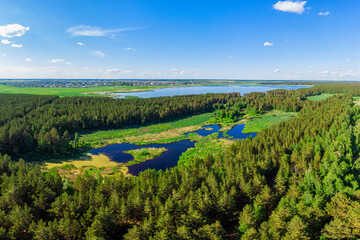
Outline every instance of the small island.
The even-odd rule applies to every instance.
[[[167,151],[167,149],[163,147],[164,148],[156,148],[152,147],[150,148],[146,148],[131,150],[125,152],[131,154],[134,158],[134,160],[128,162],[126,165],[131,165],[138,164],[138,163],[153,159],[155,157],[160,156],[163,152]]]

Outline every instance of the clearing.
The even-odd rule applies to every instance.
[[[334,96],[334,94],[320,94],[322,95],[311,96],[307,97],[308,100],[315,101],[320,101],[326,99],[326,98]]]

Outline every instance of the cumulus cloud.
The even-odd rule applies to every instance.
[[[295,1],[288,0],[284,1],[279,1],[275,4],[273,5],[273,9],[284,12],[289,12],[293,13],[302,14],[305,10],[305,3],[306,5],[307,1]]]
[[[32,59],[30,58],[26,58],[25,61],[28,62],[32,62]]]
[[[269,42],[265,42],[264,45],[266,47],[275,45],[274,44]]]
[[[74,36],[82,36],[97,37],[101,37],[109,35],[113,35],[114,33],[127,31],[131,31],[141,29],[139,28],[127,28],[107,29],[102,29],[101,27],[84,25],[77,25],[79,26],[74,26],[67,29],[67,32],[71,33],[73,37]]]
[[[319,12],[318,15],[321,16],[327,16],[331,13],[328,11],[326,12]]]
[[[84,43],[80,42],[77,42],[77,45],[82,46],[84,46]]]
[[[23,35],[28,31],[29,31],[29,27],[26,27],[19,24],[9,24],[7,25],[1,25],[0,28],[0,36],[7,38],[18,37],[22,36]]]
[[[12,44],[11,47],[16,48],[21,48],[24,46],[21,44]]]
[[[89,53],[91,54],[98,57],[102,58],[106,56],[105,55],[102,51],[94,51]]]
[[[14,42],[12,42],[7,39],[4,39],[2,40],[1,41],[2,44],[7,44],[5,45],[10,44]]]
[[[47,62],[51,63],[55,63],[64,62],[64,59],[52,59]]]
[[[74,64],[70,62],[65,62],[65,64],[70,66]]]
[[[125,51],[136,51],[136,49],[128,47],[129,48],[124,48]]]
[[[276,73],[280,72],[280,70],[278,69],[274,69],[273,72]]]

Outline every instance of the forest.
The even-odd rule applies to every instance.
[[[265,93],[235,94],[213,94],[141,99],[112,99],[96,97],[69,97],[5,94],[0,94],[0,110],[5,113],[0,118],[0,239],[223,239],[360,239],[360,163],[359,159],[360,145],[360,107],[354,104],[354,97],[360,96],[360,85],[353,83],[327,83],[297,90],[276,90]],[[75,139],[78,132],[96,129],[113,129],[153,122],[165,122],[169,120],[217,110],[220,118],[234,118],[244,111],[255,114],[273,109],[288,112],[298,112],[297,116],[259,132],[256,137],[234,142],[226,151],[188,162],[163,171],[147,170],[134,177],[104,177],[87,174],[79,175],[73,182],[53,172],[45,171],[38,165],[21,159],[33,154],[65,155],[78,149]],[[319,95],[323,93],[334,94],[320,101],[311,101],[306,97]]]

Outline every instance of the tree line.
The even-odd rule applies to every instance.
[[[72,150],[73,146],[69,144],[75,133],[84,130],[107,129],[121,128],[132,125],[137,125],[152,122],[157,122],[168,121],[175,118],[207,112],[213,111],[214,104],[224,104],[230,99],[238,97],[238,94],[212,94],[168,97],[145,99],[113,99],[98,97],[69,97],[61,98],[48,96],[20,95],[13,102],[14,96],[2,94],[0,97],[4,102],[2,108],[9,113],[2,117],[3,122],[0,126],[0,152],[12,155],[32,152],[54,154],[65,154]]]

